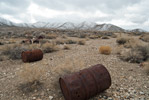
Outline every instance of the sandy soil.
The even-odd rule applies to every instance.
[[[17,73],[23,66],[24,68],[24,63],[20,60],[9,60],[0,62],[0,100],[64,100],[63,96],[59,87],[58,80],[59,76],[86,68],[92,66],[90,65],[102,64],[107,68],[111,75],[112,80],[112,84],[110,88],[108,89],[103,93],[101,93],[90,99],[91,100],[149,100],[149,77],[138,64],[136,64],[125,62],[119,59],[115,53],[117,45],[116,43],[116,39],[115,38],[111,38],[111,39],[104,40],[102,39],[88,40],[85,45],[81,45],[75,44],[70,45],[71,50],[61,50],[56,52],[45,54],[43,60],[37,62],[31,63],[30,64],[34,66],[39,66],[46,70],[44,78],[41,80],[42,84],[38,88],[38,89],[28,93],[23,92],[20,88],[20,84],[24,83],[23,82],[20,78]],[[104,55],[99,53],[99,47],[103,45],[107,45],[111,46],[113,52],[109,55]]]

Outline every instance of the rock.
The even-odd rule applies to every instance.
[[[112,97],[108,97],[108,100],[113,100]]]
[[[104,100],[105,99],[109,98],[107,96],[103,96]]]
[[[141,91],[140,93],[139,91],[140,95],[144,95],[144,92]]]
[[[35,98],[37,97],[33,97],[33,100],[37,99]]]
[[[53,98],[53,96],[49,96],[49,99],[52,100]]]

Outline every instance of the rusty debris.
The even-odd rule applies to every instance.
[[[68,75],[66,75],[62,77],[60,77],[59,81],[62,92],[65,98],[65,100],[86,100],[103,91],[107,89],[111,86],[111,79],[110,75],[108,71],[103,65],[99,64],[96,65],[91,67]]]
[[[43,57],[43,53],[40,49],[36,49],[36,50],[27,51],[23,51],[21,55],[23,63],[24,62],[32,62],[41,60]]]

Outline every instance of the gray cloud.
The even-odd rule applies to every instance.
[[[149,1],[147,0],[112,0],[114,1],[108,0],[1,0],[0,3],[0,16],[4,17],[7,16],[7,17],[15,19],[20,20],[24,22],[45,21],[54,22],[66,22],[64,21],[77,22],[87,21],[94,22],[107,23],[111,23],[126,28],[130,28],[131,25],[133,29],[134,28],[142,27],[145,29],[147,29],[149,25],[149,13],[147,13],[149,10]]]
[[[2,0],[4,1],[0,1],[0,13],[7,14],[15,14],[20,13],[25,11],[28,6],[29,6],[30,2],[29,0]]]

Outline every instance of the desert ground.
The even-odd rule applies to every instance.
[[[149,44],[148,41],[143,41],[140,39],[141,35],[137,35],[124,33],[114,33],[114,35],[108,35],[103,37],[102,35],[94,34],[94,33],[85,37],[69,36],[71,35],[65,34],[61,35],[60,33],[54,34],[56,32],[48,33],[53,35],[44,34],[44,32],[38,32],[43,34],[50,38],[43,37],[38,43],[34,44],[24,43],[20,43],[28,37],[33,35],[32,34],[28,35],[19,36],[13,35],[1,36],[0,42],[4,45],[0,45],[0,54],[1,58],[0,65],[0,100],[65,100],[59,86],[59,82],[58,81],[61,76],[72,73],[97,64],[103,64],[108,70],[111,76],[112,84],[109,89],[105,90],[104,92],[100,93],[95,96],[90,98],[89,100],[149,100],[149,79],[148,68],[147,70],[149,64],[146,58],[142,60],[139,55],[134,51],[133,53],[136,53],[130,60],[124,58],[128,58],[126,56],[134,55],[135,54],[130,55],[130,50],[132,50],[139,45],[143,45],[148,48]],[[12,52],[7,52],[10,51],[16,50],[16,47],[22,47],[29,50],[33,49],[40,48],[44,53],[43,59],[39,61],[29,63],[25,63],[21,60],[20,55],[17,57],[12,57],[15,51],[11,55]],[[109,54],[103,53],[98,49],[102,46],[110,46]],[[130,38],[130,42],[124,45],[124,43],[120,44],[116,41],[120,38]],[[17,52],[18,55],[22,49],[19,48]],[[15,44],[16,46],[12,47],[8,47]],[[105,37],[109,37],[106,40]],[[6,53],[11,53],[7,55]]]

